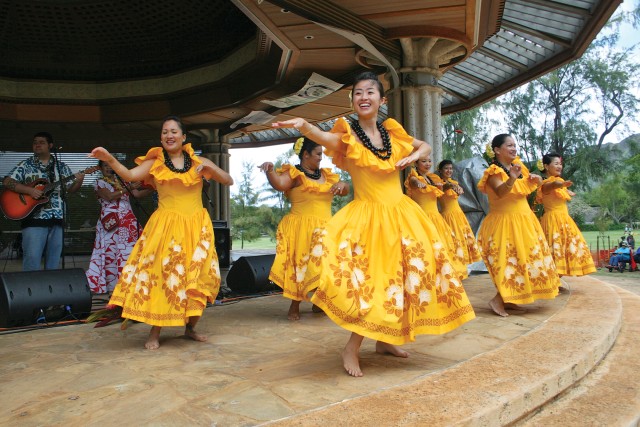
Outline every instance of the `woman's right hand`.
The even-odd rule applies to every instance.
[[[91,158],[95,158],[97,159],[108,163],[109,161],[110,160],[114,158],[105,148],[101,147],[96,147],[89,153],[87,157]]]
[[[259,169],[266,174],[274,170],[274,164],[270,162],[266,162],[258,166]]]
[[[272,123],[272,127],[277,128],[294,128],[300,132],[300,133],[304,133],[302,128],[309,123],[305,119],[301,118],[295,118],[290,120],[275,122]]]

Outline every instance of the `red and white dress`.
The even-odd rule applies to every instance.
[[[113,291],[124,266],[138,238],[138,225],[129,200],[129,194],[125,192],[122,197],[116,200],[110,201],[97,197],[101,206],[100,219],[113,212],[117,213],[119,225],[111,231],[105,231],[101,219],[97,222],[94,246],[89,266],[86,273],[90,288],[93,293],[102,294]],[[111,192],[115,191],[114,186],[102,178],[96,181],[93,188],[97,192],[99,188],[104,188]]]

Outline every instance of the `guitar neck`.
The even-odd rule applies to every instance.
[[[72,174],[52,183],[47,184],[44,188],[42,192],[46,193],[54,189],[55,187],[59,185],[75,178],[75,174]],[[83,173],[87,173],[87,171],[91,168],[80,171]]]

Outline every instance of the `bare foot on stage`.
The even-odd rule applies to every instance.
[[[205,342],[207,341],[207,337],[206,335],[198,334],[195,330],[191,325],[187,324],[186,328],[185,329],[185,335],[195,341],[201,342]]]
[[[300,320],[300,310],[299,312],[300,301],[292,300],[289,309],[288,316],[288,320],[295,321]]]
[[[493,312],[502,317],[508,317],[509,315],[505,310],[505,308],[504,303],[500,294],[496,294],[494,298],[489,301],[489,305]]]
[[[394,345],[385,342],[377,341],[376,344],[376,352],[380,354],[390,354],[394,356],[399,357],[405,358],[409,357],[409,353],[406,351]]]
[[[145,344],[145,348],[149,350],[155,350],[159,348],[159,337],[161,329],[160,327],[153,326],[151,329],[149,336]]]
[[[342,352],[343,364],[344,368],[348,374],[354,377],[362,377],[363,375],[359,365],[359,349],[354,349],[347,345]]]

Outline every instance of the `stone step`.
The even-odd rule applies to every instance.
[[[604,359],[580,381],[552,401],[536,411],[516,426],[561,426],[566,427],[591,425],[612,426],[638,426],[640,422],[640,297],[634,294],[614,286],[622,302],[623,319],[621,329],[614,345]]]
[[[592,277],[566,278],[565,285],[572,290],[566,307],[536,329],[506,343],[494,350],[483,353],[449,368],[408,383],[373,392],[367,395],[299,414],[269,424],[278,425],[314,426],[319,425],[353,426],[386,425],[444,425],[497,426],[510,424],[522,419],[549,402],[582,379],[605,357],[615,342],[622,323],[622,300],[617,290]]]

